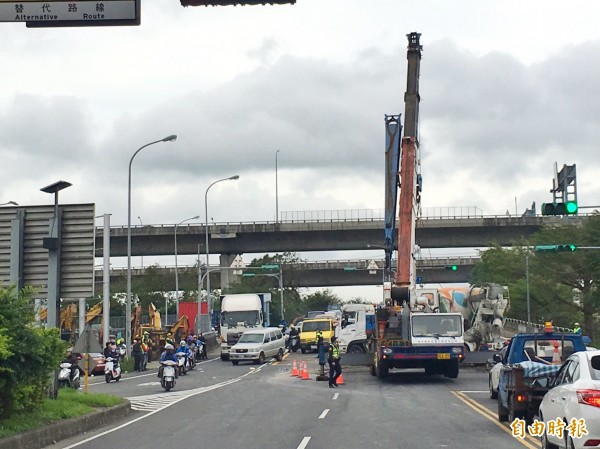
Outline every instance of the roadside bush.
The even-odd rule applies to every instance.
[[[14,287],[6,289],[0,287],[0,419],[4,419],[19,411],[28,410],[41,403],[47,395],[47,390],[51,373],[56,369],[65,352],[66,344],[60,340],[58,329],[46,329],[36,326],[33,304],[31,297],[32,290],[27,288],[19,292]]]

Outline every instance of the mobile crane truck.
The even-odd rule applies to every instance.
[[[398,269],[390,298],[386,298],[385,305],[376,311],[377,326],[372,345],[373,358],[371,373],[381,379],[387,378],[390,369],[411,368],[424,368],[427,374],[442,374],[450,378],[456,378],[459,373],[459,361],[464,357],[463,316],[459,313],[439,313],[439,303],[432,308],[426,298],[418,297],[416,292],[415,235],[416,219],[419,211],[422,183],[418,142],[419,77],[421,56],[420,33],[413,32],[408,35],[408,61],[407,90],[405,96],[404,138],[400,139],[402,129],[399,116],[386,116],[386,171],[385,226],[386,273],[390,279],[392,253],[394,249],[394,238],[397,196],[400,189],[398,212]],[[398,177],[398,164],[401,168]]]

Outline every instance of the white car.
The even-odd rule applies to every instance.
[[[498,393],[499,376],[503,365],[502,362],[505,356],[508,346],[506,346],[498,353],[494,354],[494,358],[487,362],[493,364],[489,371],[489,378],[488,380],[490,396],[491,399],[497,399]]]
[[[229,353],[229,357],[233,365],[237,365],[241,361],[252,361],[255,363],[262,364],[268,359],[275,357],[278,362],[282,360],[285,350],[285,340],[280,328],[262,328],[245,331],[236,344],[232,346]]]
[[[539,420],[545,422],[546,430],[542,437],[542,449],[558,448],[575,449],[600,446],[600,351],[582,351],[572,354],[562,365],[550,389],[545,395],[540,405],[539,412]],[[576,425],[572,429],[581,431],[581,424],[585,425],[588,435],[569,434],[566,430],[561,439],[556,431],[549,431],[547,423],[559,419],[565,423],[565,431],[572,422]]]

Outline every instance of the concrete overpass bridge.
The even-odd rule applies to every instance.
[[[384,260],[370,259],[358,259],[356,260],[336,260],[318,261],[284,265],[283,278],[284,287],[291,284],[300,287],[326,287],[364,285],[382,285]],[[478,257],[438,257],[417,260],[417,276],[421,278],[421,283],[468,283],[473,266],[481,259]],[[156,267],[156,272],[163,277],[166,290],[175,291],[175,267]],[[126,268],[111,269],[111,285],[115,285],[116,281],[126,279],[127,272]],[[227,277],[222,277],[216,270],[211,276],[211,287],[221,288],[222,282],[226,282]],[[102,291],[103,271],[100,269],[95,272],[96,286],[96,291]],[[183,275],[189,272],[192,267],[178,266],[181,288]],[[132,268],[132,277],[143,275],[148,268]],[[238,275],[229,275],[229,282],[235,282],[242,278]],[[457,265],[458,269],[454,271],[445,269],[445,266]],[[393,261],[393,271],[397,270]],[[251,271],[246,271],[259,274],[256,270]],[[376,265],[375,269],[372,262]]]
[[[211,254],[234,255],[248,253],[270,253],[316,251],[367,250],[370,245],[382,245],[384,238],[384,220],[376,218],[366,219],[342,219],[292,220],[276,223],[272,222],[212,223],[207,227],[197,224],[179,225],[177,235],[178,255],[206,254],[205,233],[209,232],[210,239],[209,248]],[[486,247],[492,241],[504,246],[511,246],[513,242],[529,237],[544,225],[579,222],[579,217],[529,216],[514,217],[506,216],[481,216],[477,217],[425,218],[417,220],[416,243],[422,248]],[[174,254],[174,237],[175,225],[154,225],[132,226],[132,256],[161,256]],[[110,229],[111,257],[127,256],[127,226],[115,226]],[[95,240],[97,257],[102,257],[103,228],[97,227]]]

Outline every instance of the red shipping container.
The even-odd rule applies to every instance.
[[[198,310],[198,302],[179,302],[179,318],[184,315],[187,315],[188,321],[192,332],[196,333],[195,326],[196,322],[196,318]],[[200,303],[201,309],[201,315],[208,315],[208,304],[205,300]]]

